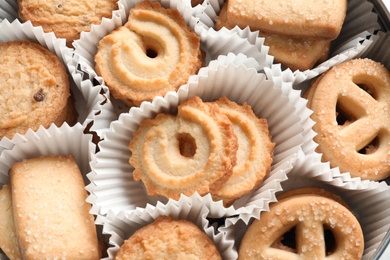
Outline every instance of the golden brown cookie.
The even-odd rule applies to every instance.
[[[81,32],[86,31],[86,32],[90,31],[92,24],[100,24],[103,17],[111,19],[113,10],[118,9],[117,0],[96,0],[92,1],[78,0],[69,0],[65,1],[57,0],[42,1],[32,0],[18,0],[19,14],[22,21],[31,21],[34,26],[41,26],[45,32],[54,32],[57,38],[65,38],[68,46],[70,48],[73,41],[79,39]]]
[[[250,106],[246,103],[240,105],[235,102],[231,101],[227,97],[223,97],[213,102],[218,105],[221,112],[227,116],[232,123],[234,131],[238,139],[237,162],[233,169],[233,174],[225,184],[219,189],[211,193],[215,198],[222,199],[227,205],[236,199],[240,198],[248,193],[261,184],[265,176],[269,173],[273,159],[273,149],[275,144],[272,142],[266,119],[262,119],[257,117]]]
[[[100,259],[100,254],[94,218],[89,212],[91,205],[86,202],[87,194],[82,175],[75,160],[72,156],[42,156],[13,163],[9,173],[11,182],[12,204],[15,226],[21,252],[23,259],[40,259],[43,255],[49,259],[57,258],[82,259]]]
[[[139,128],[135,131],[132,139],[129,144],[129,148],[132,153],[129,162],[134,167],[133,176],[135,180],[142,180],[145,185],[149,195],[161,195],[169,198],[178,199],[182,193],[190,197],[195,191],[201,195],[218,190],[228,179],[233,171],[233,167],[236,163],[236,152],[238,147],[237,138],[234,132],[232,123],[224,114],[219,111],[219,107],[215,104],[203,102],[199,97],[195,96],[186,100],[179,105],[177,116],[165,114],[159,114],[155,118],[142,120]]]
[[[17,235],[15,231],[13,211],[12,207],[11,188],[9,184],[3,186],[0,190],[0,235],[0,248],[6,255],[10,260],[16,260],[21,259],[21,255],[17,238]]]
[[[323,154],[322,161],[328,161],[332,167],[339,167],[342,172],[349,172],[351,176],[371,180],[382,180],[390,175],[390,156],[388,152],[390,148],[389,138],[390,118],[388,111],[390,111],[390,72],[381,64],[369,59],[354,59],[336,66],[317,79],[307,93],[308,107],[313,111],[312,118],[315,122],[313,128],[317,135],[313,138],[318,144],[317,151]]]
[[[327,1],[319,0],[292,0],[294,1],[272,0],[255,1],[249,0],[229,0],[227,11],[227,17],[229,24],[236,24],[240,27],[244,27],[248,26],[254,31],[258,30],[262,32],[273,34],[286,35],[297,37],[303,37],[320,38],[328,40],[334,40],[339,34],[345,18],[347,9],[347,0],[331,0]]]
[[[70,94],[68,74],[64,66],[60,61],[58,57],[42,46],[28,41],[16,41],[0,43],[0,83],[1,87],[0,92],[1,115],[0,122],[0,138],[5,136],[11,139],[16,133],[24,134],[30,128],[35,131],[41,126],[47,128],[53,123],[62,124],[66,118],[62,117],[65,112]]]
[[[259,36],[264,38],[264,45],[269,46],[269,54],[275,57],[275,63],[280,63],[292,70],[300,70],[302,71],[313,68],[317,64],[327,59],[329,53],[331,42],[330,40],[322,39],[318,38],[304,37],[286,35],[271,33],[267,33],[263,31],[259,31]],[[236,24],[229,24],[227,17],[227,12],[228,2],[226,1],[222,7],[217,20],[216,21],[216,29],[218,30],[224,27],[231,30]],[[245,28],[246,26],[240,28]]]
[[[249,226],[241,242],[239,249],[239,259],[325,259],[325,257],[331,257],[335,259],[361,259],[364,249],[364,239],[361,227],[357,219],[346,207],[334,200],[326,196],[311,194],[300,194],[286,197],[271,205],[269,212],[265,212]],[[283,245],[283,236],[292,231],[293,229],[296,234],[291,236],[292,243],[288,245]],[[334,244],[327,241],[324,234],[330,232]]]
[[[213,260],[222,259],[220,253],[212,240],[194,224],[186,220],[175,220],[167,216],[159,216],[154,222],[149,224],[138,230],[124,242],[115,256],[114,260],[129,259],[165,259],[169,260],[174,259],[206,259]]]
[[[165,9],[157,2],[144,1],[139,3],[131,9],[127,23],[103,38],[99,43],[97,54],[95,55],[96,69],[97,73],[102,76],[114,97],[123,101],[130,106],[137,105],[146,100],[150,101],[156,96],[163,96],[169,91],[175,91],[183,84],[187,83],[189,76],[197,73],[204,63],[203,54],[200,48],[200,39],[187,24],[177,9]]]

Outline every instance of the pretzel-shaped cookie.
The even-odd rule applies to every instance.
[[[271,205],[269,212],[265,212],[256,220],[250,225],[241,242],[238,259],[323,259],[327,256],[337,259],[360,259],[363,253],[364,247],[364,240],[362,231],[359,223],[353,214],[346,208],[336,201],[320,195],[309,194],[301,194],[285,198],[276,203]],[[296,244],[296,249],[285,246],[275,246],[275,242],[280,241],[282,236],[294,227],[296,234],[295,240]],[[326,252],[324,229],[331,230],[336,244],[330,252]]]
[[[318,79],[307,93],[308,107],[313,110],[312,118],[316,123],[313,128],[317,135],[314,139],[319,145],[317,150],[322,153],[324,161],[329,161],[332,167],[339,167],[342,172],[350,172],[352,177],[358,177],[371,180],[382,180],[390,175],[390,73],[385,67],[378,63],[369,59],[355,59],[336,66]],[[346,119],[343,123],[339,123],[341,115]]]

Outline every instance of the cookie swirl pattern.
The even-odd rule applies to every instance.
[[[194,97],[183,102],[179,107],[177,116],[165,114],[159,114],[156,118],[143,120],[139,128],[128,145],[132,155],[129,160],[130,164],[134,166],[133,176],[135,180],[142,180],[149,195],[158,195],[179,200],[181,193],[190,196],[196,191],[202,195],[220,188],[222,184],[226,182],[231,175],[233,167],[236,163],[237,139],[230,121],[224,114],[220,113],[217,104],[203,102],[199,97]]]
[[[177,9],[164,9],[159,2],[154,3],[146,1],[138,3],[131,11],[127,23],[106,36],[99,42],[98,51],[95,57],[97,73],[102,76],[111,91],[113,96],[122,100],[129,105],[138,104],[145,100],[151,100],[156,96],[162,96],[169,91],[174,91],[181,85],[187,82],[189,76],[196,73],[203,64],[203,55],[200,49],[200,38],[186,24]]]
[[[389,71],[379,63],[368,59],[356,59],[336,66],[316,81],[307,94],[309,108],[313,110],[312,118],[316,123],[313,128],[318,134],[314,139],[319,145],[317,150],[323,154],[323,160],[329,161],[332,167],[339,167],[342,172],[350,172],[351,176],[372,180],[382,180],[390,175],[390,75]],[[343,120],[339,120],[342,115]]]
[[[274,143],[272,142],[268,127],[267,120],[263,118],[258,118],[254,113],[251,107],[246,103],[240,105],[232,101],[225,97],[223,97],[213,102],[218,105],[222,113],[226,115],[232,123],[233,127],[238,139],[237,162],[233,169],[233,174],[229,179],[220,189],[213,193],[214,198],[222,198],[227,205],[236,199],[240,198],[248,193],[261,184],[264,178],[269,172],[272,164]]]

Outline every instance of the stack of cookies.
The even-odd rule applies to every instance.
[[[347,0],[340,1],[334,0],[325,2],[321,1],[295,1],[287,3],[271,1],[254,1],[230,0],[224,2],[216,23],[216,28],[220,29],[223,27],[230,29],[236,26],[243,28],[249,27],[253,31],[259,31],[259,35],[265,38],[265,44],[270,47],[270,54],[274,56],[276,61],[293,70],[305,70],[310,69],[320,62],[327,60],[329,55],[331,42],[339,36],[346,15],[347,7]]]

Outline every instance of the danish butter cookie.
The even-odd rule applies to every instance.
[[[0,102],[1,106],[0,125],[0,138],[5,136],[11,139],[16,133],[24,134],[30,128],[35,131],[41,126],[47,128],[54,122],[59,125],[65,121],[64,113],[66,113],[68,99],[70,95],[68,75],[64,66],[60,61],[58,57],[42,46],[28,41],[16,41],[0,43],[0,87]]]
[[[249,226],[241,242],[239,249],[239,255],[238,259],[324,259],[328,257],[336,259],[361,259],[364,249],[364,239],[362,230],[358,221],[351,211],[338,202],[326,196],[313,194],[295,194],[284,198],[271,205],[269,212],[265,212]],[[281,239],[285,234],[294,229],[296,236],[292,238],[294,247],[281,244]],[[324,231],[328,231],[332,233],[335,245],[331,247],[327,247]]]
[[[79,259],[100,259],[100,252],[93,215],[89,213],[91,206],[86,202],[87,194],[82,176],[75,159],[71,156],[41,156],[14,163],[9,172],[11,183],[13,215],[20,249],[23,259],[41,259],[43,255],[48,259],[60,258]]]
[[[204,63],[203,53],[200,49],[200,39],[187,24],[177,9],[165,9],[157,2],[144,1],[139,3],[131,9],[127,23],[112,32],[100,41],[95,59],[96,64],[95,68],[97,73],[102,76],[114,97],[123,101],[130,106],[137,105],[146,100],[150,101],[156,96],[163,96],[169,91],[174,91],[187,82],[190,75],[195,74]]]
[[[319,0],[300,0],[286,1],[264,0],[259,1],[245,0],[229,0],[227,10],[227,18],[230,24],[236,24],[240,27],[244,27],[248,26],[254,31],[259,30],[259,31],[273,34],[288,35],[298,37],[303,37],[320,38],[329,40],[333,40],[339,35],[346,16],[347,6],[347,0],[331,0],[327,1]]]
[[[14,219],[12,207],[11,189],[10,185],[4,185],[0,190],[0,224],[1,222],[0,229],[0,248],[6,255],[10,260],[16,260],[21,259],[21,256],[18,242],[14,224]]]
[[[329,54],[331,42],[330,40],[324,39],[295,36],[285,35],[272,33],[268,33],[263,31],[259,31],[259,36],[264,38],[264,45],[269,46],[269,54],[275,57],[275,62],[280,63],[292,70],[300,70],[302,71],[313,68],[317,64],[327,59]],[[228,4],[226,2],[222,7],[216,22],[216,29],[219,30],[223,27],[230,29],[234,28],[236,24],[228,22],[226,10],[227,11]],[[243,29],[247,26],[242,26],[241,29]]]
[[[213,197],[225,200],[225,204],[229,204],[234,200],[242,197],[261,184],[265,176],[269,173],[273,158],[273,149],[275,144],[272,142],[266,119],[259,119],[254,113],[251,107],[246,103],[240,105],[224,97],[212,102],[218,105],[221,112],[225,114],[233,124],[234,131],[238,139],[237,162],[233,169],[233,174],[229,179],[220,189],[213,192]]]
[[[56,0],[41,1],[33,0],[18,0],[19,11],[19,16],[22,21],[31,21],[34,26],[41,26],[45,32],[54,32],[57,38],[65,38],[68,47],[71,47],[73,41],[79,39],[81,32],[86,31],[86,32],[90,31],[92,24],[100,24],[102,19],[112,17],[112,12],[119,7],[117,5],[117,0],[95,0],[91,1],[79,0],[66,0],[68,1]]]
[[[369,59],[355,59],[343,63],[334,67],[316,80],[306,94],[308,101],[308,107],[313,110],[312,119],[317,123],[312,127],[317,134],[314,139],[318,144],[317,151],[323,154],[322,160],[330,163],[332,167],[339,167],[342,172],[349,172],[351,176],[371,180],[382,180],[390,175],[390,131],[390,72],[381,64]]]
[[[146,119],[141,122],[140,126],[135,132],[129,144],[129,148],[132,153],[129,162],[134,167],[133,176],[135,180],[142,180],[145,185],[149,195],[161,195],[169,198],[178,199],[182,193],[190,197],[195,191],[201,195],[218,190],[232,175],[233,167],[236,163],[236,153],[238,146],[237,139],[231,121],[219,109],[218,105],[201,101],[199,97],[195,96],[181,103],[178,108],[178,115],[160,114],[152,119]]]
[[[212,240],[194,224],[186,220],[175,220],[167,216],[159,216],[154,222],[149,224],[138,230],[124,242],[115,256],[114,260],[129,259],[165,259],[169,260],[174,259],[206,259],[215,260],[222,259],[220,253]]]

